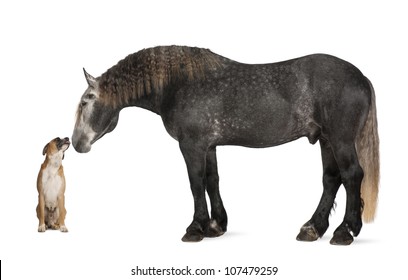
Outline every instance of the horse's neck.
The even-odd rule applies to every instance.
[[[157,114],[160,115],[161,101],[160,102],[161,99],[154,93],[149,93],[151,94],[146,94],[135,100],[131,101],[128,105],[129,106],[134,106],[142,108],[148,110]]]

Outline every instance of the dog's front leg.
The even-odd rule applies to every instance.
[[[68,232],[68,230],[66,226],[65,225],[65,218],[66,214],[65,203],[65,197],[66,196],[62,195],[58,197],[58,204],[59,212],[58,223],[60,227],[60,231],[63,232]]]
[[[39,220],[38,232],[44,232],[46,231],[45,218],[45,202],[44,195],[40,194],[39,195],[39,203],[37,207],[37,216]]]

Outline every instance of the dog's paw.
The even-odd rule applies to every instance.
[[[45,224],[43,224],[38,227],[38,232],[45,232],[47,228]]]
[[[60,226],[56,224],[52,224],[54,225],[51,225],[51,229],[56,230],[60,229]]]
[[[60,229],[61,232],[68,232],[68,230],[66,226],[65,225],[61,225],[59,229]]]

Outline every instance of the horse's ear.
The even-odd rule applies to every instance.
[[[90,87],[95,88],[96,84],[96,79],[88,73],[86,72],[85,68],[83,68],[84,74],[88,84]]]
[[[48,142],[43,149],[43,153],[41,154],[45,155],[49,144]]]

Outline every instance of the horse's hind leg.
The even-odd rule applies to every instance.
[[[221,235],[225,233],[227,229],[227,215],[220,195],[219,188],[219,179],[217,167],[216,149],[215,147],[209,149],[207,153],[206,162],[206,181],[207,191],[210,199],[211,207],[211,220],[207,230],[206,229],[205,236],[210,237],[216,237]]]
[[[326,140],[320,139],[321,153],[323,168],[323,186],[324,188],[322,196],[318,206],[315,212],[309,221],[303,225],[297,237],[297,240],[302,241],[315,241],[325,233],[329,225],[328,221],[331,209],[334,203],[335,197],[341,183],[341,178],[339,169],[335,159],[330,145]]]
[[[353,232],[354,237],[358,235],[362,227],[362,221],[361,217],[362,205],[360,192],[362,179],[363,179],[364,173],[359,163],[354,143],[352,142],[348,144],[342,142],[332,143],[334,153],[340,172],[343,184],[346,191],[346,212],[342,223],[335,231],[330,243],[336,245],[348,245],[353,242],[353,238],[350,232]]]

